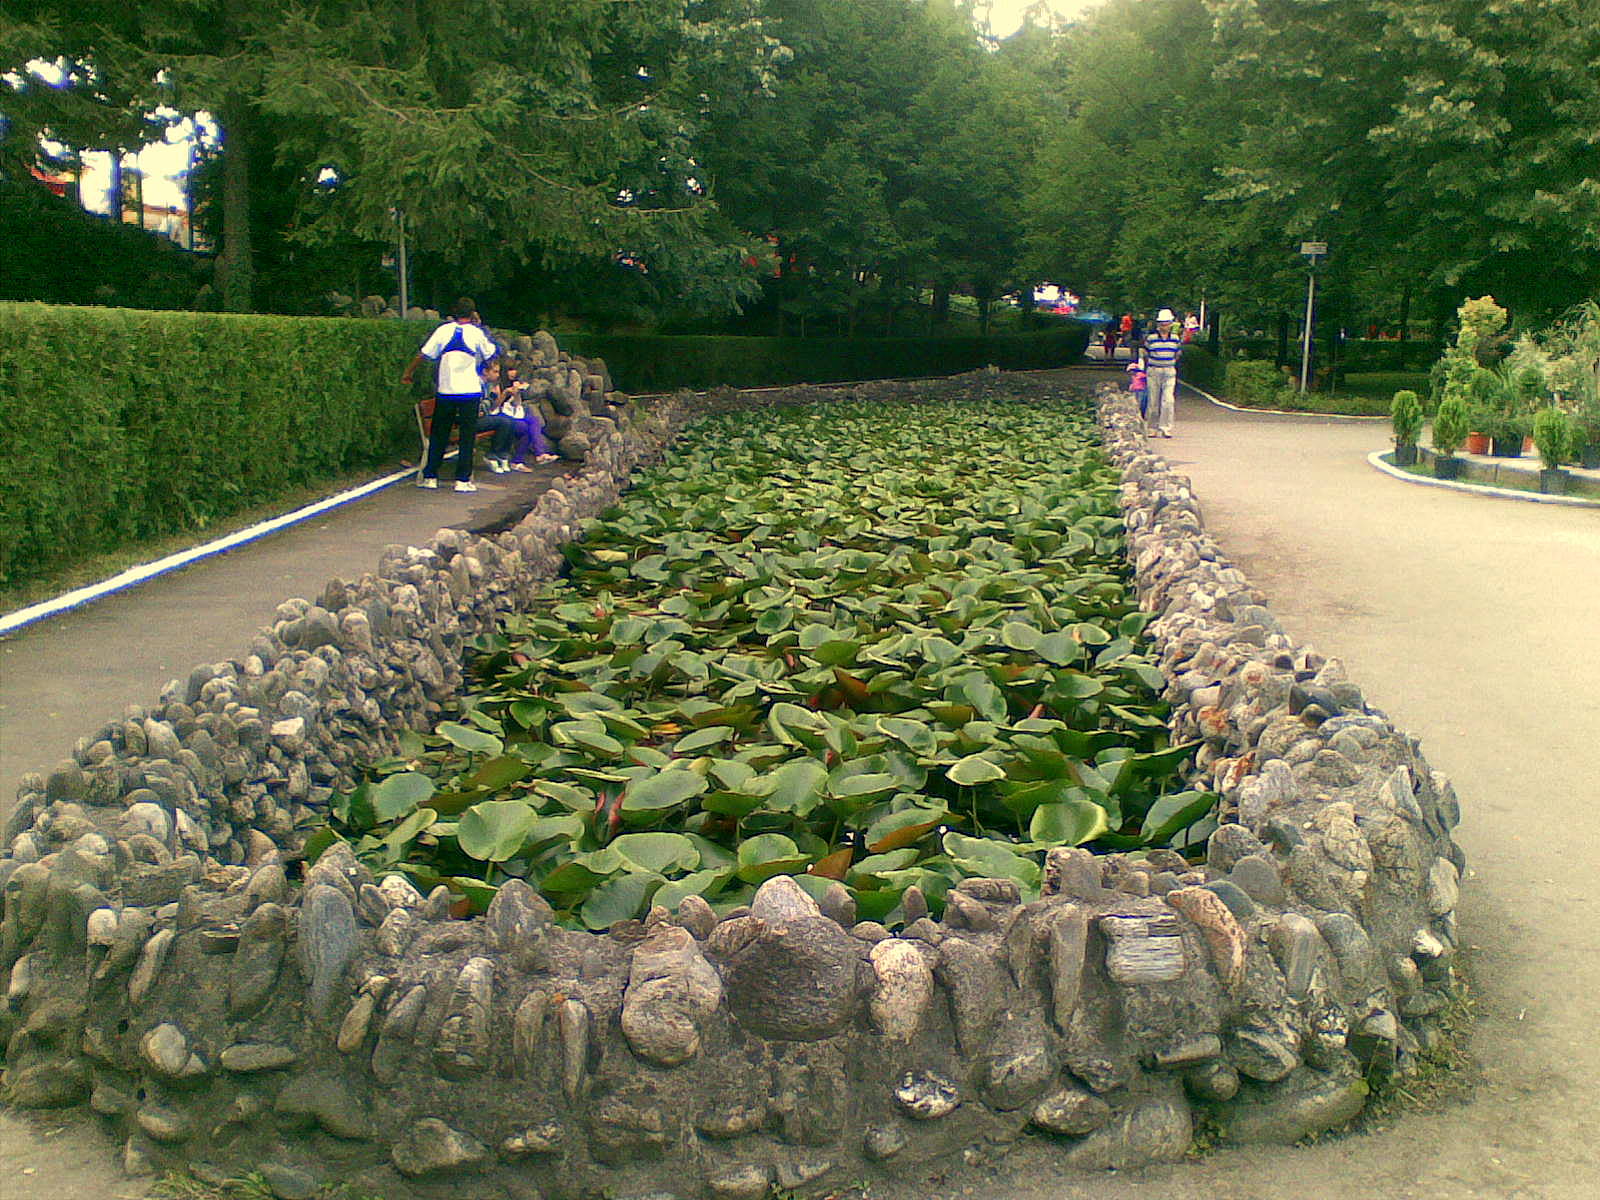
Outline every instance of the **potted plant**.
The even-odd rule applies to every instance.
[[[1573,437],[1571,420],[1565,412],[1552,406],[1540,410],[1533,419],[1533,438],[1543,465],[1540,475],[1540,492],[1548,494],[1563,494],[1567,491],[1568,473],[1561,468],[1561,463],[1569,458]]]
[[[1573,430],[1574,447],[1572,456],[1580,466],[1586,469],[1600,469],[1600,403],[1582,408],[1574,417]]]
[[[1394,463],[1399,466],[1410,466],[1417,461],[1417,438],[1423,422],[1423,411],[1420,399],[1415,391],[1400,390],[1394,393],[1391,409],[1391,420],[1394,444]]]
[[[1465,403],[1457,396],[1447,396],[1441,401],[1433,422],[1432,439],[1435,450],[1434,473],[1439,479],[1457,479],[1460,471],[1460,460],[1454,456],[1468,433],[1468,415]]]

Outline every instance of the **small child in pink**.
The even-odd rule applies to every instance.
[[[1126,368],[1129,378],[1129,388],[1138,402],[1141,419],[1145,418],[1147,414],[1148,392],[1148,379],[1145,365],[1142,358],[1134,358]]]

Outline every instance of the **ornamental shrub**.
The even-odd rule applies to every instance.
[[[1399,390],[1394,395],[1391,408],[1391,419],[1395,444],[1409,446],[1415,444],[1423,422],[1423,409],[1417,393],[1411,390]]]
[[[5,428],[12,485],[0,492],[0,585],[38,577],[83,557],[162,536],[205,528],[233,514],[356,469],[391,461],[398,451],[417,446],[410,394],[396,380],[429,329],[424,323],[212,314],[0,303],[0,428]]]
[[[1448,395],[1441,401],[1434,419],[1432,434],[1433,444],[1439,455],[1452,456],[1464,441],[1468,433],[1469,417],[1465,402],[1458,397]]]
[[[1551,406],[1538,411],[1533,418],[1532,435],[1543,465],[1547,469],[1554,469],[1573,455],[1574,431],[1572,419],[1561,410]]]
[[[1279,398],[1278,394],[1284,383],[1284,376],[1273,363],[1263,360],[1236,360],[1227,364],[1224,379],[1224,390],[1230,401],[1246,407],[1275,407]]]

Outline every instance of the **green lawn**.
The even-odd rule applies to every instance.
[[[1425,397],[1428,391],[1428,376],[1426,372],[1374,372],[1349,374],[1336,392],[1313,392],[1302,395],[1285,391],[1278,392],[1267,407],[1310,413],[1332,415],[1388,416],[1394,391],[1410,388]],[[1228,395],[1229,402],[1244,403]]]

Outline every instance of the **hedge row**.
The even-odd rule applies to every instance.
[[[301,487],[392,459],[397,451],[417,446],[409,395],[396,378],[428,330],[416,323],[208,314],[0,303],[0,421],[11,485],[0,491],[0,585],[35,578],[80,558],[155,537],[195,530]]]
[[[896,338],[773,338],[726,336],[625,335],[562,334],[560,344],[575,355],[604,358],[616,387],[635,394],[719,386],[751,387],[956,374],[991,364],[1011,370],[1067,366],[1078,361],[1089,341],[1090,328],[1074,321],[1065,328],[1036,333],[971,336]]]

